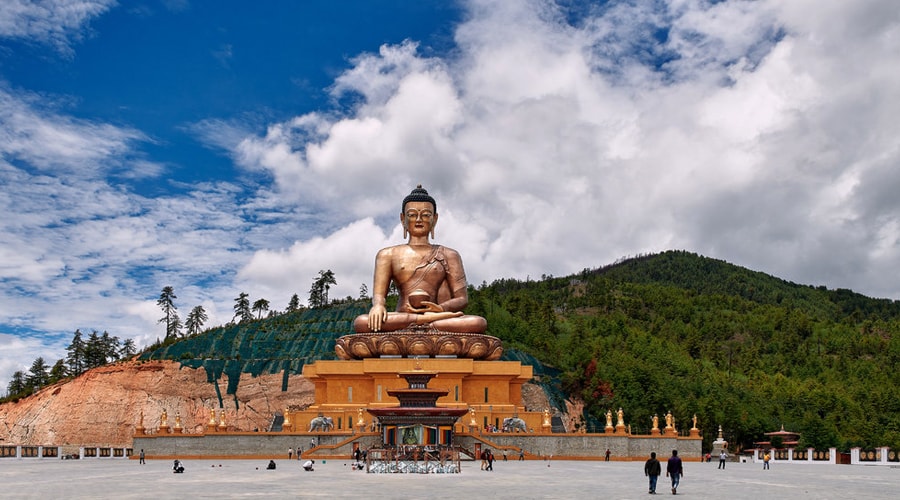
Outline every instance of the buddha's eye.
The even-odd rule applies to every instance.
[[[424,211],[420,212],[415,210],[410,210],[406,212],[406,217],[413,220],[420,218],[422,220],[429,220],[433,217],[433,213],[429,211]]]

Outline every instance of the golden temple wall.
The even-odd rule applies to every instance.
[[[398,373],[418,369],[438,373],[429,383],[429,388],[446,389],[448,394],[437,399],[437,406],[456,408],[476,408],[476,424],[480,429],[486,420],[494,425],[503,418],[516,414],[538,433],[541,428],[541,414],[525,415],[522,399],[522,385],[533,377],[532,367],[516,361],[479,361],[455,358],[369,358],[361,360],[319,361],[303,367],[303,376],[315,384],[315,404],[302,411],[292,412],[289,417],[295,431],[308,429],[310,421],[320,414],[333,417],[337,431],[339,417],[341,429],[349,429],[349,422],[356,422],[358,408],[399,406],[398,400],[388,394],[388,390],[406,388],[408,383]],[[460,425],[469,426],[470,415],[460,418]],[[370,415],[364,414],[365,423],[373,421]]]

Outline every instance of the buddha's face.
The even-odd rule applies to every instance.
[[[411,236],[426,236],[430,233],[436,224],[438,216],[430,202],[417,202],[413,201],[406,204],[403,213],[401,213],[401,222]]]

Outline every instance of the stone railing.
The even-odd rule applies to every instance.
[[[131,448],[105,447],[80,447],[78,455],[72,454],[63,454],[61,446],[33,445],[2,445],[0,448],[0,459],[71,459],[100,458],[119,459],[131,457],[133,451]]]

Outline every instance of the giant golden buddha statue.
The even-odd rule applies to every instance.
[[[454,249],[431,243],[438,218],[435,200],[419,185],[402,201],[400,217],[407,243],[384,248],[376,256],[372,295],[372,306],[368,313],[357,317],[354,323],[355,334],[342,337],[337,341],[336,352],[342,359],[357,359],[382,356],[453,356],[478,359],[497,359],[503,351],[499,339],[485,334],[487,323],[483,317],[463,314],[463,310],[468,303],[467,284],[461,257]],[[387,311],[386,298],[392,281],[399,293],[396,311]]]

